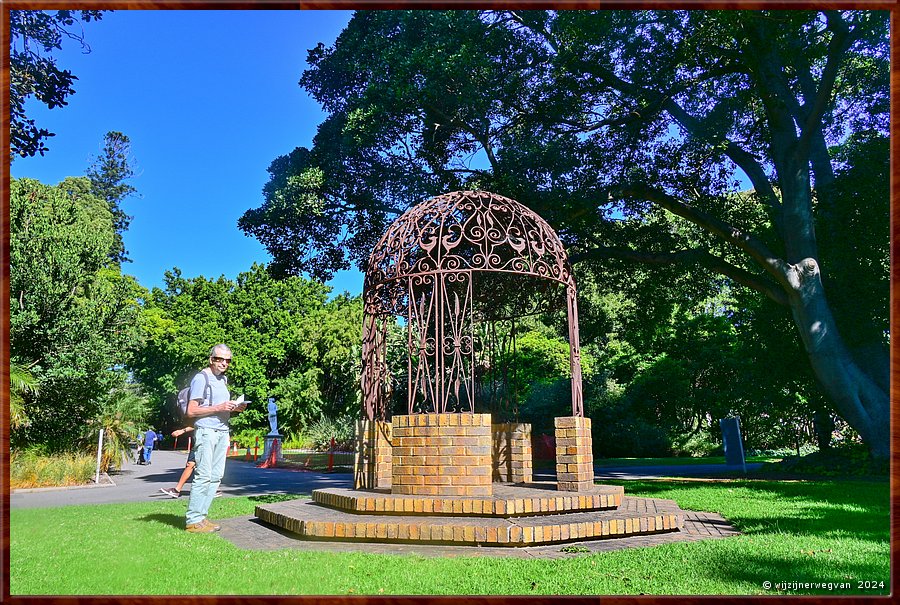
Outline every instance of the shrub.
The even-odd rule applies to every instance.
[[[11,452],[10,463],[10,488],[26,488],[77,485],[91,483],[95,475],[96,469],[96,457],[90,454],[70,453],[47,455],[40,449],[37,448]]]
[[[283,446],[284,449],[290,449],[294,450],[299,449],[310,449],[314,446],[308,436],[301,434],[297,435],[293,435],[286,437]]]
[[[340,450],[352,450],[354,446],[355,434],[355,419],[350,416],[342,416],[333,419],[324,416],[307,427],[303,433],[314,450],[321,451],[326,451],[330,448],[331,438],[335,439],[335,447]]]
[[[626,389],[610,378],[597,375],[596,379],[585,383],[585,413],[592,418],[592,440],[595,455],[603,457],[657,457],[671,455],[671,443],[666,429],[641,418],[634,410],[634,401],[625,396]]]
[[[708,431],[699,431],[691,435],[680,435],[673,438],[672,448],[672,452],[675,456],[696,457],[721,456],[724,455],[724,449],[721,441],[717,441],[710,435]]]
[[[817,451],[798,457],[794,456],[788,457],[773,467],[776,472],[830,477],[847,476],[887,476],[889,472],[889,462],[885,460],[873,460],[869,454],[868,450],[865,445],[852,443],[822,451]]]

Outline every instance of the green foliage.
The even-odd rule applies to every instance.
[[[625,389],[611,378],[600,377],[585,386],[585,414],[592,418],[592,441],[595,453],[603,457],[641,457],[665,455],[671,451],[671,445],[664,427],[653,423],[633,412],[629,402],[625,397]]]
[[[571,375],[569,342],[559,334],[559,326],[548,325],[539,317],[528,317],[517,324],[514,348],[509,344],[510,326],[499,323],[494,327],[498,348],[493,357],[483,353],[478,361],[480,385],[483,402],[479,402],[485,411],[490,411],[498,421],[515,421],[531,423],[534,432],[553,433],[553,416],[571,415]],[[589,380],[595,371],[595,357],[589,352],[582,349],[581,364],[583,377]],[[483,348],[487,348],[488,334],[484,331],[477,337],[485,341]],[[561,331],[567,330],[564,324]]]
[[[273,382],[272,395],[280,403],[278,413],[279,429],[286,434],[297,434],[323,413],[322,406],[323,402],[319,386],[324,373],[320,367],[313,367],[305,370],[299,369]]]
[[[150,413],[150,407],[147,398],[141,395],[134,386],[114,388],[106,397],[101,399],[97,415],[85,425],[82,434],[84,448],[88,450],[92,447],[96,448],[100,429],[104,430],[103,439],[103,449],[101,459],[101,468],[106,471],[113,467],[122,468],[126,463],[131,461],[132,444],[138,437],[141,429],[146,423]]]
[[[240,448],[252,448],[258,446],[261,452],[265,443],[265,435],[267,431],[260,428],[255,429],[243,429],[239,431],[231,431],[231,439],[236,442]]]
[[[294,450],[309,449],[313,447],[310,439],[304,435],[300,434],[296,434],[284,439],[283,449],[288,450]]]
[[[125,181],[134,176],[133,161],[131,154],[131,144],[128,136],[118,131],[109,131],[104,136],[102,156],[96,158],[87,171],[86,175],[91,182],[91,194],[106,201],[112,214],[115,232],[115,241],[110,252],[110,260],[117,265],[128,261],[122,238],[123,234],[128,228],[132,217],[126,214],[121,206],[124,200],[135,193],[136,189]]]
[[[856,360],[864,367],[886,388],[889,383],[889,372],[886,353],[889,342],[890,242],[890,158],[888,137],[871,130],[854,134],[833,151],[838,164],[833,188],[824,195],[817,206],[817,232],[823,265],[828,268],[823,281],[840,329]]]
[[[30,370],[39,383],[39,393],[24,393],[24,410],[31,422],[11,434],[14,447],[41,442],[56,450],[72,447],[78,442],[81,428],[98,414],[103,397],[125,384],[126,376],[122,368],[132,347],[141,339],[138,300],[147,292],[132,278],[106,265],[114,239],[113,219],[105,202],[91,195],[88,179],[70,178],[53,187],[28,179],[12,179],[10,195],[10,354],[15,359],[31,359]]]
[[[779,463],[767,465],[760,471],[764,475],[773,475],[785,474],[793,476],[800,475],[806,477],[880,477],[888,478],[890,469],[888,461],[882,460],[874,460],[863,445],[850,443],[824,451],[806,452],[801,457],[793,456],[786,457]]]
[[[88,484],[93,481],[96,470],[96,456],[88,454],[77,454],[69,453],[48,455],[45,451],[39,448],[30,448],[23,451],[14,450],[10,452],[10,489],[17,489]]]
[[[11,360],[9,369],[10,389],[10,429],[15,430],[30,424],[25,408],[24,394],[37,395],[39,392],[38,381],[24,365]]]
[[[334,439],[336,449],[344,451],[350,451],[354,449],[356,418],[348,415],[335,418],[322,417],[310,424],[304,431],[304,437],[315,451],[326,451],[330,449],[332,439]]]
[[[716,432],[714,420],[723,413],[742,413],[749,433],[759,444],[778,445],[778,419],[788,418],[781,442],[801,438],[803,418],[822,411],[841,413],[883,453],[887,432],[877,430],[887,416],[887,149],[889,82],[889,25],[886,11],[359,11],[331,47],[312,48],[300,83],[328,112],[311,147],[273,160],[263,205],[244,214],[240,227],[264,243],[282,274],[309,271],[324,278],[353,261],[362,268],[374,243],[394,217],[428,196],[456,189],[488,189],[514,198],[540,213],[562,236],[576,266],[579,287],[591,281],[607,285],[582,307],[582,335],[612,379],[626,386],[637,380],[623,416],[651,419],[672,444],[687,447],[683,432]],[[827,326],[829,360],[845,350],[832,316],[853,353],[859,373],[833,380],[822,359],[809,360],[797,335],[809,341],[812,325]],[[828,295],[801,294],[778,269],[815,257]],[[813,297],[819,317],[803,320],[805,296]],[[753,191],[740,193],[737,169],[752,181]],[[707,301],[714,320],[697,319]],[[694,337],[701,340],[683,352],[678,347]]]
[[[650,323],[643,321],[642,294],[627,287],[620,291],[612,291],[620,282],[612,278],[602,288],[589,278],[581,298],[585,307],[598,310],[602,322],[583,331],[587,338],[584,347],[598,351],[598,362],[603,369],[598,380],[585,382],[585,412],[593,418],[595,449],[602,456],[710,455],[721,449],[721,435],[718,420],[731,415],[739,415],[746,448],[771,449],[812,443],[812,415],[826,405],[792,331],[789,314],[742,292],[735,293],[727,289],[688,308],[677,302],[679,284],[667,290],[672,299],[656,300],[656,318]]]
[[[165,289],[155,288],[143,305],[142,321],[148,336],[138,349],[130,366],[152,400],[168,403],[157,414],[159,425],[172,425],[175,393],[206,365],[209,348],[222,341],[232,348],[234,361],[228,371],[230,390],[236,396],[243,393],[251,403],[245,412],[231,417],[234,432],[268,430],[266,405],[268,397],[276,397],[280,429],[286,434],[297,433],[321,414],[336,416],[358,409],[359,342],[362,323],[361,299],[342,296],[327,301],[328,288],[320,283],[297,276],[275,281],[263,266],[254,264],[249,271],[239,274],[236,279],[183,278],[177,268],[165,275]]]
[[[66,97],[74,93],[73,83],[77,78],[68,70],[60,68],[51,53],[55,50],[60,50],[64,37],[77,41],[84,52],[91,52],[82,34],[83,23],[101,19],[104,11],[92,10],[75,11],[71,10],[47,11],[25,10],[9,10],[10,33],[10,155],[25,157],[48,151],[44,141],[55,134],[35,125],[35,120],[28,119],[25,106],[28,99],[33,98],[51,109],[67,105]]]

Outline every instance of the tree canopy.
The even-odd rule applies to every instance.
[[[337,417],[358,407],[358,373],[362,316],[361,299],[342,296],[327,301],[328,287],[300,276],[275,281],[262,265],[254,264],[251,268],[234,279],[186,278],[176,269],[165,274],[165,288],[154,288],[144,303],[142,317],[147,337],[137,349],[131,365],[135,376],[157,403],[163,423],[171,425],[175,394],[198,371],[208,365],[208,351],[214,344],[227,343],[233,351],[234,361],[228,372],[231,392],[236,396],[242,393],[253,403],[231,423],[237,433],[265,425],[267,397],[277,398],[280,424],[288,434],[295,434],[322,415]]]
[[[50,109],[67,105],[66,98],[75,92],[73,85],[77,77],[68,70],[60,68],[51,52],[61,49],[64,38],[68,38],[80,44],[86,52],[90,50],[80,29],[80,22],[87,23],[101,19],[104,11],[94,10],[60,10],[56,11],[10,10],[10,153],[12,159],[17,155],[24,157],[47,152],[46,140],[54,134],[36,124],[34,119],[29,119],[25,109],[25,101],[30,98],[35,98]]]
[[[123,234],[128,229],[132,217],[126,214],[121,206],[124,200],[136,193],[135,187],[125,181],[134,176],[134,161],[131,155],[131,143],[128,136],[118,131],[109,131],[104,136],[101,156],[96,157],[88,169],[86,174],[90,181],[92,194],[106,201],[113,216],[115,233],[115,241],[110,254],[110,260],[117,264],[129,261],[123,242]]]
[[[10,201],[10,354],[13,361],[29,370],[37,381],[38,390],[23,394],[22,410],[29,421],[14,434],[14,443],[40,443],[62,450],[77,442],[85,424],[97,414],[109,392],[124,385],[126,377],[121,365],[127,362],[129,352],[141,338],[139,323],[139,300],[146,292],[133,278],[108,265],[108,256],[114,241],[113,219],[105,201],[90,195],[90,182],[84,178],[68,178],[54,187],[29,179],[11,179]]]
[[[246,211],[239,226],[262,242],[274,256],[273,269],[287,275],[307,270],[323,278],[352,262],[362,267],[373,244],[396,215],[428,196],[463,188],[487,189],[519,200],[549,220],[568,246],[578,272],[614,273],[621,260],[653,268],[656,277],[651,296],[660,296],[666,272],[690,272],[691,300],[699,300],[726,285],[763,297],[787,311],[821,389],[834,409],[857,429],[877,457],[888,453],[888,402],[886,377],[887,261],[883,229],[867,230],[887,218],[886,144],[889,113],[889,31],[887,11],[358,11],[332,47],[312,48],[301,83],[329,112],[310,149],[301,148],[272,162],[263,206]],[[855,186],[869,162],[880,167],[868,187]],[[861,320],[839,300],[865,298]],[[739,192],[738,170],[753,184],[750,192]],[[852,283],[857,274],[865,274],[863,289]],[[869,327],[859,333],[853,328],[859,320]]]

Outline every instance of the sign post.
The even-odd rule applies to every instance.
[[[101,458],[103,443],[103,437],[104,429],[101,428],[99,432],[99,438],[98,447],[96,468],[95,483],[99,484],[100,470],[101,462]]]
[[[730,417],[719,420],[722,432],[725,457],[725,463],[729,466],[741,466],[745,475],[746,473],[746,463],[740,429],[740,422],[739,417]]]

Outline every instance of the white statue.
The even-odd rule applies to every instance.
[[[269,398],[267,407],[268,411],[268,418],[271,430],[270,434],[276,435],[278,434],[277,423],[277,407],[274,398]]]

